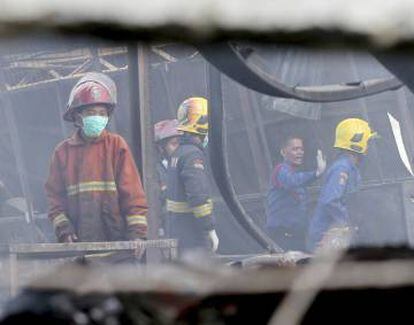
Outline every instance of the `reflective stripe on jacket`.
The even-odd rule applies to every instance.
[[[214,229],[213,204],[210,195],[210,181],[206,164],[206,158],[204,153],[202,147],[192,142],[190,137],[182,137],[180,145],[173,154],[170,159],[168,168],[167,185],[167,210],[169,214],[171,233],[172,236],[176,236],[180,241],[180,246],[191,248],[195,246],[205,246],[205,236],[207,231]]]

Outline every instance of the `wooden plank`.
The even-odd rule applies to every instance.
[[[19,258],[22,257],[48,257],[52,258],[57,255],[60,257],[84,254],[97,252],[116,251],[123,251],[134,250],[138,248],[166,248],[173,249],[178,246],[176,239],[165,239],[161,240],[135,241],[96,242],[63,243],[49,243],[27,244],[20,244],[0,245],[0,254],[17,254]]]

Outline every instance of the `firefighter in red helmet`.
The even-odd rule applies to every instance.
[[[49,204],[49,217],[54,227],[58,242],[91,241],[111,241],[145,239],[147,234],[147,206],[145,196],[137,168],[128,145],[122,137],[106,130],[109,119],[117,103],[116,87],[112,79],[102,73],[89,73],[79,80],[70,93],[67,109],[63,117],[66,121],[74,123],[76,129],[73,135],[59,144],[55,149],[52,156],[49,175],[45,188]]]
[[[169,160],[172,153],[178,148],[180,140],[179,139],[183,132],[178,130],[178,121],[174,118],[169,120],[163,120],[154,124],[154,138],[159,154],[159,159],[156,165],[156,169],[158,178],[158,183],[160,191],[160,197],[159,195],[161,210],[160,219],[161,223],[158,232],[159,237],[169,236],[169,231],[166,205],[167,193],[167,175]]]

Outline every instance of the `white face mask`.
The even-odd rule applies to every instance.
[[[82,117],[83,126],[82,127],[83,131],[86,136],[91,138],[95,138],[99,137],[103,130],[104,130],[108,123],[109,118],[106,116],[97,116],[93,115],[95,116],[90,116]]]

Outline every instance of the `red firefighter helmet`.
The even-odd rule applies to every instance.
[[[71,122],[75,120],[74,114],[76,110],[82,107],[95,104],[102,104],[108,107],[108,115],[110,115],[116,104],[116,86],[112,79],[105,75],[100,73],[89,73],[80,79],[71,91],[67,105],[67,110],[63,116],[64,120]]]
[[[175,119],[171,119],[173,120],[164,120],[157,122],[154,126],[154,136],[155,142],[159,142],[165,139],[171,138],[172,137],[179,136],[183,134],[183,132],[177,129],[178,125],[178,121]]]

